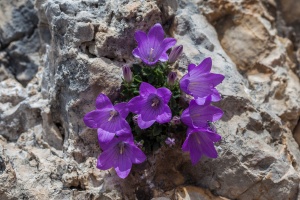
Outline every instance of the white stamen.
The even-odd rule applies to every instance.
[[[114,110],[111,110],[110,113],[110,119],[109,117],[108,121],[111,121],[113,117],[117,116],[118,114],[118,112]]]
[[[159,103],[160,102],[158,98],[157,99],[156,97],[152,99],[152,104],[151,105],[152,107],[156,107]]]
[[[120,150],[120,154],[122,155],[124,151],[124,143],[123,142],[119,144]]]
[[[152,48],[150,48],[150,51],[148,59],[149,61],[153,61],[153,53],[154,49]]]

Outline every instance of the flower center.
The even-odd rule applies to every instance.
[[[151,63],[153,60],[153,53],[154,49],[152,48],[150,48],[149,57],[148,55],[148,59]]]
[[[151,106],[153,107],[157,107],[159,105],[160,101],[160,100],[156,97],[152,99],[152,103]]]
[[[110,113],[110,118],[107,120],[110,121],[116,116],[118,116],[119,113],[115,110],[111,110]]]
[[[122,142],[120,143],[119,144],[119,148],[121,156],[124,152],[124,148],[125,146],[123,142]]]

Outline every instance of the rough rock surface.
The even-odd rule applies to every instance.
[[[0,191],[0,199],[180,199],[262,199],[280,200],[285,199],[299,199],[300,167],[300,153],[298,143],[300,143],[300,88],[299,75],[300,48],[299,0],[278,1],[270,0],[207,0],[157,0],[109,1],[87,0],[78,1],[64,0],[27,0],[13,1],[5,0],[0,2]],[[95,131],[85,127],[82,120],[83,115],[93,109],[95,98],[101,91],[113,99],[117,97],[121,81],[121,66],[125,63],[140,62],[133,59],[131,52],[136,44],[133,38],[134,31],[138,29],[146,31],[157,22],[162,23],[166,32],[184,46],[184,53],[181,57],[180,70],[184,73],[189,62],[198,63],[208,56],[213,58],[213,71],[224,74],[226,78],[218,88],[224,100],[216,104],[224,110],[224,117],[216,126],[223,139],[216,145],[220,156],[216,159],[203,158],[196,166],[192,166],[188,155],[181,152],[179,148],[165,149],[148,156],[147,162],[134,167],[128,179],[120,180],[113,170],[105,171],[98,170],[95,166],[96,159],[100,152]]]

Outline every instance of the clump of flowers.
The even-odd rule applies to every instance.
[[[224,75],[211,73],[212,62],[211,58],[206,58],[198,65],[192,64],[188,65],[188,72],[179,81],[176,69],[178,59],[184,50],[182,45],[174,47],[177,41],[173,38],[166,38],[161,24],[155,24],[147,33],[138,30],[134,35],[138,45],[132,52],[135,57],[141,59],[143,64],[126,65],[122,67],[123,73],[123,79],[120,96],[113,104],[107,96],[101,93],[96,100],[96,109],[86,114],[83,120],[88,127],[97,129],[99,145],[103,151],[98,158],[97,168],[105,170],[113,167],[120,178],[126,178],[130,172],[133,163],[138,164],[146,160],[146,154],[150,153],[163,146],[170,148],[175,148],[182,145],[182,150],[190,153],[192,164],[197,164],[203,155],[212,158],[218,157],[214,146],[221,138],[212,123],[220,119],[223,114],[221,109],[211,105],[211,103],[221,100],[220,94],[215,87],[223,81]],[[166,53],[171,49],[170,54]],[[185,98],[188,94],[189,98]]]

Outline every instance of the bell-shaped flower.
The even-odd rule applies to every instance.
[[[210,96],[211,97],[211,101],[215,102],[220,100],[221,98],[218,92],[215,88],[215,87],[223,81],[225,77],[223,75],[219,74],[210,73],[211,68],[212,66],[212,62],[211,58],[206,58],[197,66],[194,64],[190,64],[188,67],[188,72],[180,81],[180,88],[186,93],[193,96],[198,104],[203,104],[206,100],[206,98]]]
[[[207,128],[197,128],[199,129],[188,128],[187,133],[187,137],[183,144],[182,149],[183,151],[187,151],[190,152],[190,157],[193,165],[194,165],[201,159],[202,155],[206,155],[208,157],[213,158],[217,158],[218,155],[216,149],[215,151],[214,142],[219,142],[217,141],[221,140],[221,136]]]
[[[97,168],[102,170],[106,170],[111,168],[113,167],[120,178],[126,178],[130,172],[132,167],[132,163],[137,164],[144,162],[146,158],[145,154],[135,145],[133,140],[132,137],[125,137],[122,136],[118,137],[114,137],[109,144],[108,146],[106,142],[104,146],[101,141],[99,141],[100,147],[101,147],[105,146],[106,147],[101,149],[105,150],[99,155],[97,162]]]
[[[104,142],[108,142],[113,139],[116,134],[118,136],[123,135],[131,136],[131,129],[128,123],[125,119],[129,112],[127,108],[127,103],[119,103],[113,106],[109,98],[104,94],[100,94],[96,100],[96,109],[88,113],[84,116],[83,120],[86,125],[91,128],[98,129],[98,137]]]
[[[163,87],[157,89],[148,83],[142,82],[139,89],[140,95],[135,97],[129,101],[127,105],[129,110],[134,113],[139,115],[137,121],[138,125],[141,129],[145,129],[151,126],[155,121],[161,124],[165,123],[170,122],[172,115],[171,111],[168,105],[172,92],[168,89]]]
[[[181,121],[189,127],[192,128],[196,128],[207,127],[207,122],[213,122],[218,120],[222,117],[223,113],[224,112],[220,109],[216,107],[209,105],[210,101],[210,99],[209,99],[202,105],[198,105],[195,100],[191,100],[191,101],[188,108],[184,110],[181,116]]]
[[[168,60],[168,56],[166,52],[169,49],[176,44],[176,40],[173,38],[164,38],[164,31],[162,27],[159,23],[157,23],[149,30],[148,34],[142,31],[136,31],[135,34],[135,38],[138,44],[138,47],[134,49],[132,53],[136,57],[141,59],[145,64],[149,65],[153,65],[158,62],[158,60],[164,62]]]

